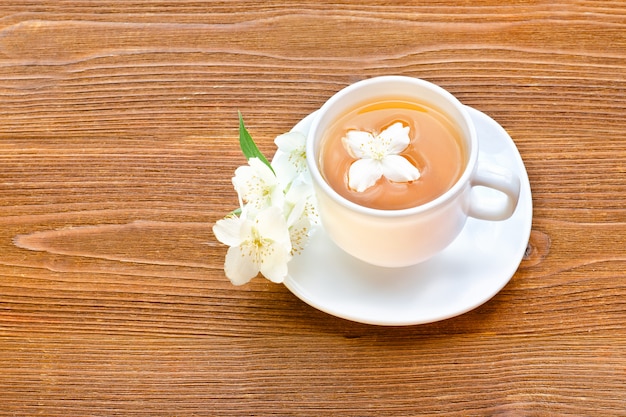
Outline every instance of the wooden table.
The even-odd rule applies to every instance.
[[[0,412],[1,416],[238,416],[299,415],[322,416],[494,415],[503,416],[552,415],[626,416],[626,1],[503,2],[492,0],[453,2],[334,2],[143,0],[69,1],[3,0],[0,11]],[[286,131],[342,87],[361,79],[384,74],[408,75],[433,81],[499,122],[512,136],[526,165],[533,193],[534,219],[527,255],[507,286],[487,303],[459,317],[423,325],[399,327],[371,326],[341,319],[309,307],[284,287],[259,278],[242,287],[233,287],[222,272],[226,247],[216,242],[210,227],[238,204],[231,182],[234,169],[245,162],[238,148],[238,109],[263,152],[273,154],[275,136]]]

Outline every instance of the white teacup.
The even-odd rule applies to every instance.
[[[383,76],[360,81],[345,88],[335,94],[323,105],[314,118],[307,140],[306,149],[307,162],[317,197],[320,217],[326,233],[341,249],[355,257],[373,265],[388,267],[399,267],[417,264],[430,258],[445,249],[462,231],[468,217],[491,221],[504,220],[512,215],[517,205],[520,189],[520,178],[505,167],[487,165],[478,160],[479,143],[473,122],[465,108],[454,96],[442,88],[424,80],[401,76]],[[425,103],[442,112],[459,128],[466,151],[467,161],[460,177],[448,191],[431,201],[411,208],[395,210],[374,209],[357,204],[343,197],[326,182],[319,168],[320,144],[326,130],[340,115],[361,104],[386,100],[391,97]],[[494,205],[492,199],[483,196],[490,193],[471,192],[473,188],[481,186],[495,190],[502,194],[504,203]]]

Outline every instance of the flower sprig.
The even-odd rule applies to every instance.
[[[229,246],[225,260],[224,269],[226,275],[234,285],[243,285],[260,273],[272,282],[281,283],[288,276],[288,263],[293,256],[301,252],[308,242],[313,226],[319,222],[315,197],[306,165],[305,148],[306,137],[301,132],[293,131],[280,135],[274,141],[278,148],[270,163],[260,151],[246,128],[241,113],[239,113],[239,141],[241,149],[248,163],[236,169],[232,182],[238,196],[239,208],[214,224],[213,232],[218,241]]]

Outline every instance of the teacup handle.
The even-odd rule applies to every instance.
[[[502,167],[483,163],[480,163],[470,182],[472,187],[480,186],[496,190],[504,194],[506,200],[504,204],[494,204],[493,199],[485,198],[476,193],[471,194],[468,216],[485,220],[504,220],[510,217],[514,212],[518,203],[520,191],[520,181],[519,177],[509,170]]]

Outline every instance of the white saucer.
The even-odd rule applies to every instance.
[[[419,265],[397,269],[376,267],[355,259],[338,248],[327,236],[322,227],[318,227],[304,252],[289,262],[289,275],[284,283],[289,290],[303,301],[320,310],[339,317],[357,322],[379,325],[411,325],[433,322],[460,315],[485,303],[505,286],[516,271],[525,252],[530,234],[532,218],[531,190],[526,170],[516,146],[505,130],[487,115],[468,107],[470,115],[474,121],[480,142],[479,159],[497,163],[515,171],[520,177],[522,185],[518,207],[512,217],[505,221],[493,222],[469,219],[459,237],[440,254]],[[293,130],[308,132],[312,119],[311,114],[296,125]]]

